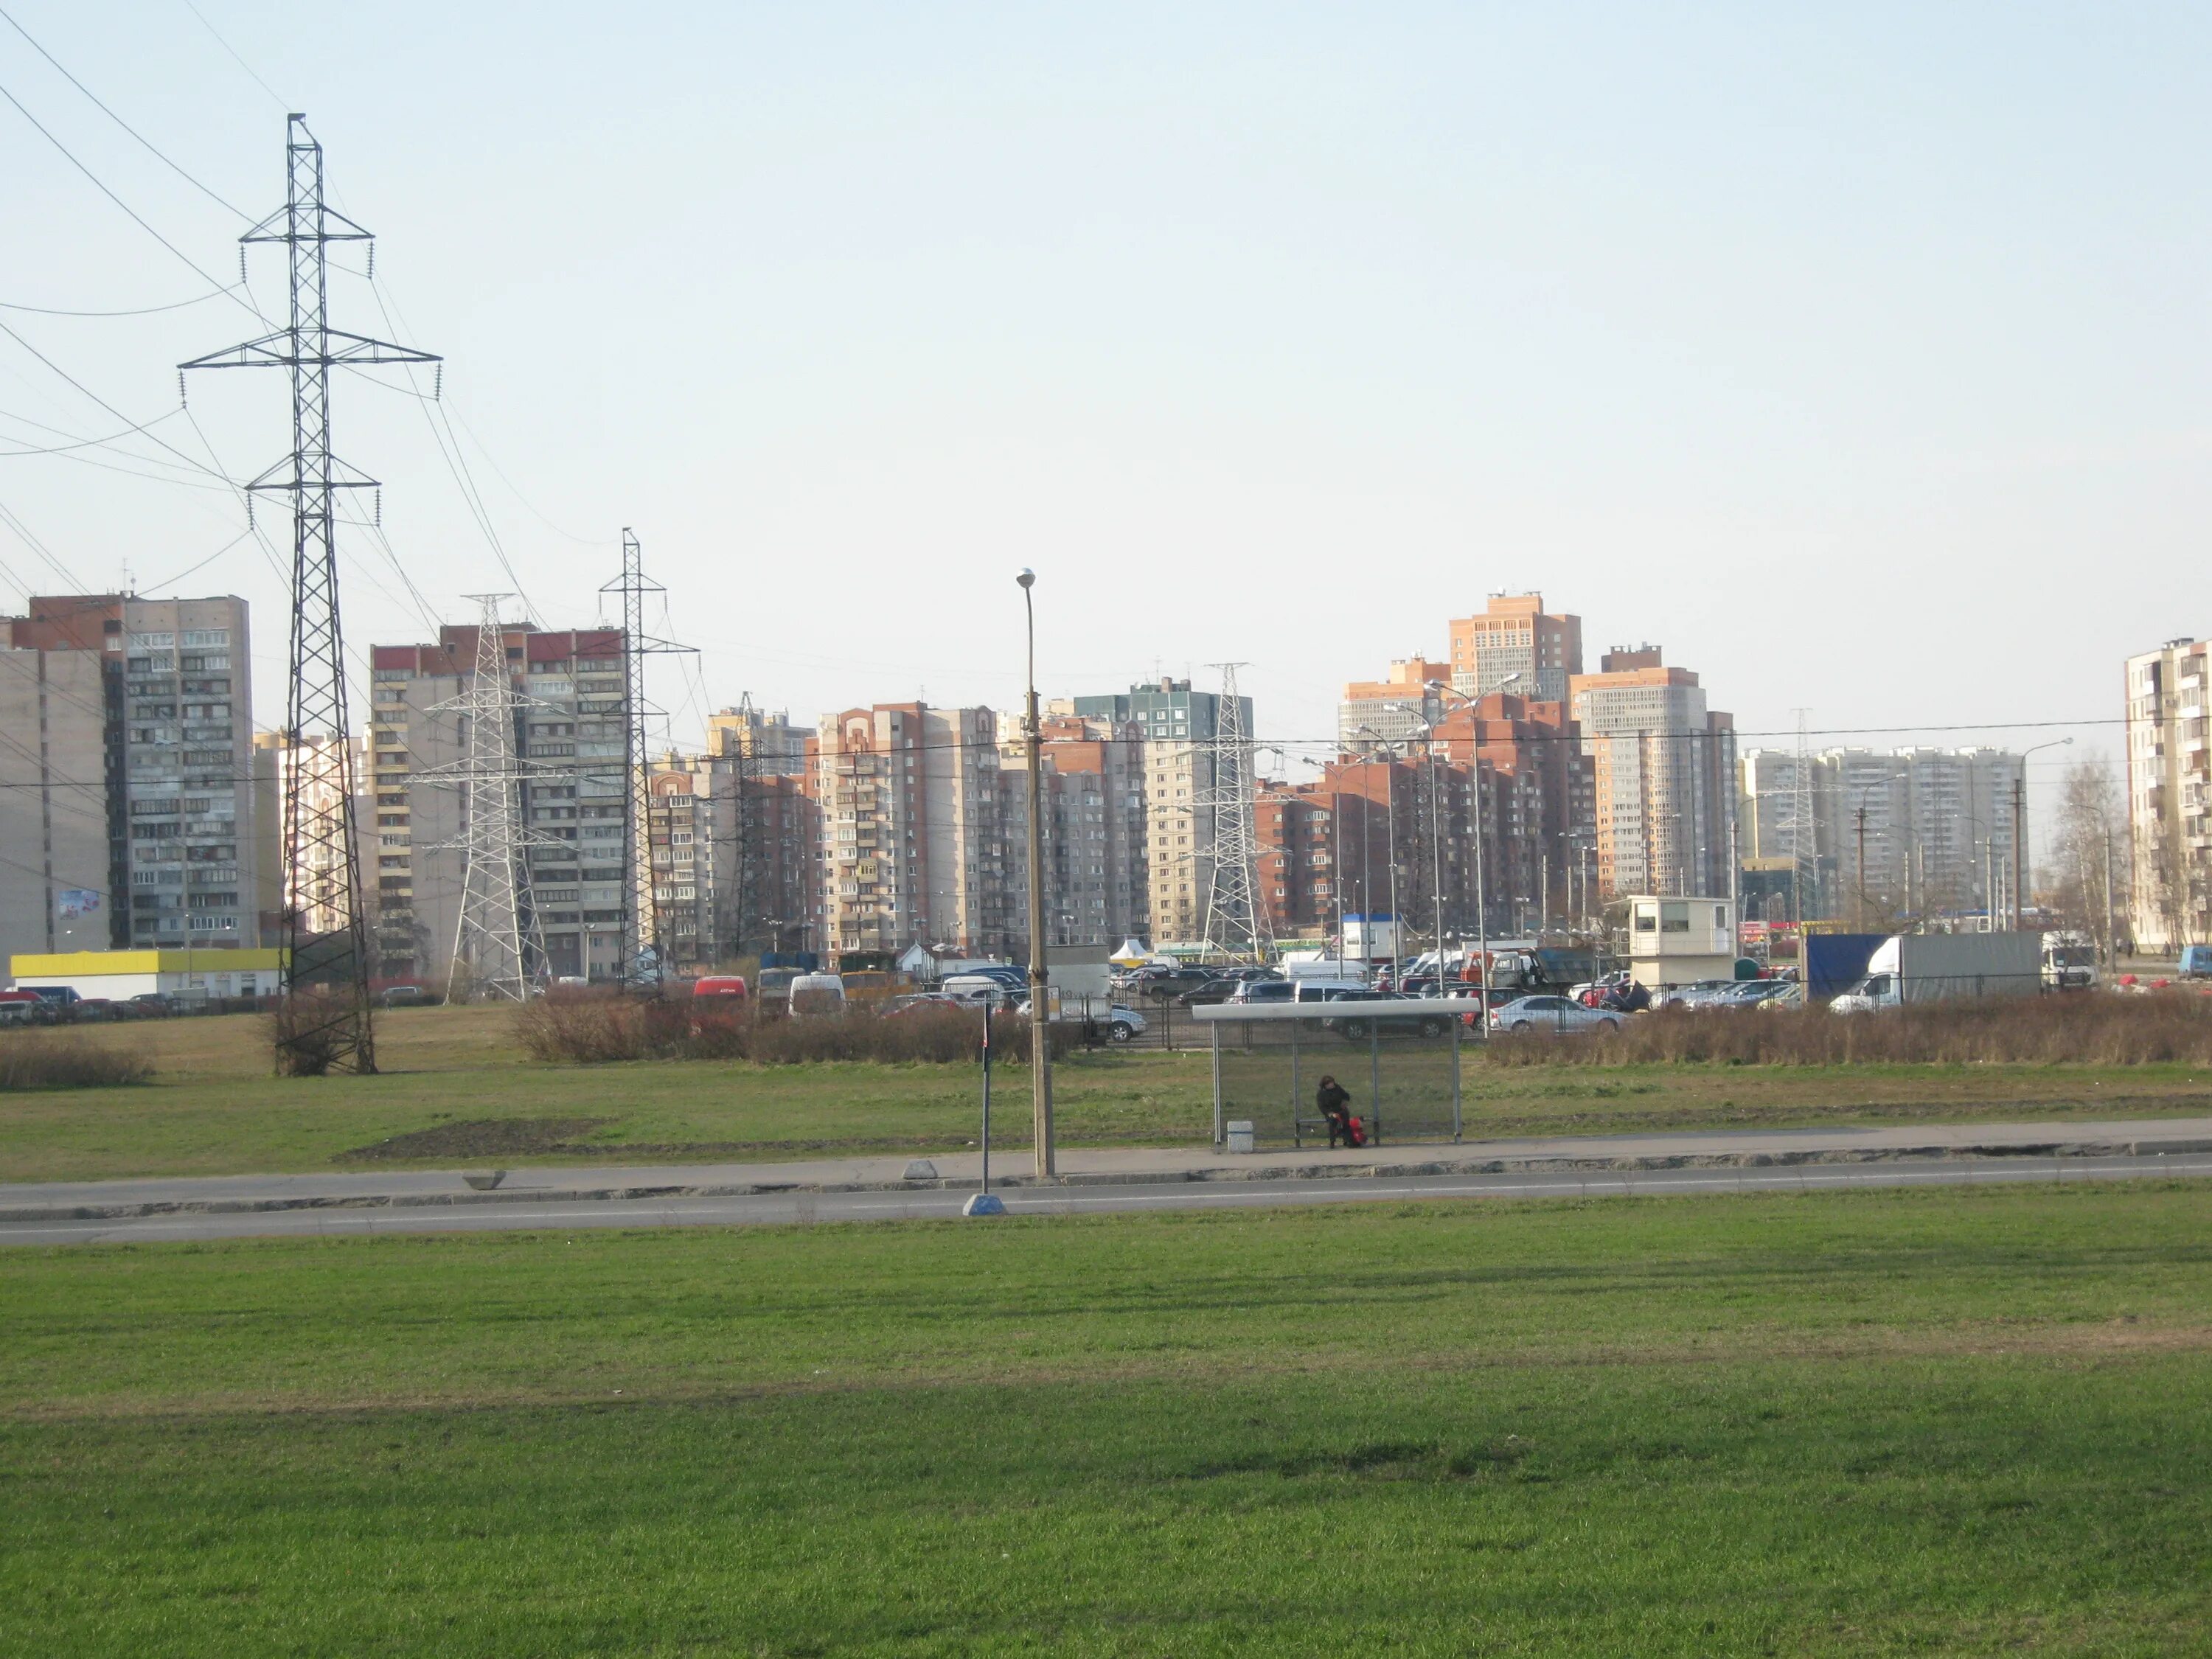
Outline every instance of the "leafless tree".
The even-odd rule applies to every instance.
[[[2127,903],[2128,872],[2127,824],[2110,765],[2103,757],[2087,757],[2066,769],[2051,851],[2052,863],[2042,875],[2047,903],[2069,927],[2090,934],[2104,962],[2112,962],[2116,934]]]

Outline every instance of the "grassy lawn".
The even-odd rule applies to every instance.
[[[2212,1189],[2178,1184],[1493,1206],[1377,1207],[865,1227],[253,1242],[9,1253],[0,1292],[0,1651],[31,1654],[1565,1653],[2203,1653],[2212,1620]]]
[[[379,1153],[383,1164],[447,1165],[487,1156],[539,1163],[763,1160],[959,1149],[975,1134],[976,1076],[971,1067],[842,1063],[763,1067],[739,1062],[651,1062],[590,1067],[539,1066],[524,1060],[501,1010],[432,1007],[380,1016],[381,1076],[283,1080],[270,1076],[261,1022],[243,1016],[92,1028],[93,1040],[140,1048],[157,1067],[153,1083],[127,1088],[0,1094],[0,1182],[367,1168],[355,1155],[396,1136],[429,1136]],[[1488,1066],[1470,1053],[1465,1082],[1467,1132],[1471,1137],[1729,1127],[2203,1114],[2212,1111],[2212,1074],[2201,1066]],[[1206,1054],[1106,1052],[1067,1061],[1056,1073],[1059,1132],[1068,1146],[1203,1144],[1210,1132],[1210,1063]],[[1025,1144],[1027,1076],[1018,1066],[1000,1073],[1012,1106],[997,1123],[1009,1149]]]

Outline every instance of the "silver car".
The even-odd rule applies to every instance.
[[[1540,994],[1520,998],[1494,1008],[1490,1014],[1492,1031],[1567,1034],[1620,1029],[1623,1016],[1615,1011],[1586,1007],[1556,994]]]

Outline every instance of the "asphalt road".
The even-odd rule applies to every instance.
[[[1391,1179],[1365,1177],[1255,1182],[1169,1182],[1012,1191],[1002,1194],[1009,1215],[1051,1217],[1162,1210],[1224,1210],[1389,1201],[1574,1197],[1632,1197],[1974,1184],[2060,1183],[2151,1177],[2212,1176],[2212,1154],[2152,1154],[2101,1158],[1951,1158],[1733,1170],[1688,1169],[1608,1172],[1465,1174]],[[330,1207],[245,1213],[169,1214],[126,1219],[0,1223],[0,1243],[33,1246],[106,1242],[155,1243],[249,1237],[356,1237],[376,1234],[779,1224],[957,1218],[967,1193],[929,1191],[761,1194],[728,1197],[347,1209]]]

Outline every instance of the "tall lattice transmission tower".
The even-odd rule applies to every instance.
[[[1273,942],[1272,917],[1258,885],[1253,749],[1237,684],[1238,662],[1218,664],[1223,678],[1212,749],[1212,780],[1194,805],[1212,813],[1213,851],[1204,941],[1208,955],[1217,951],[1263,961]]]
[[[427,776],[457,787],[460,793],[461,823],[459,836],[441,846],[464,857],[463,886],[447,989],[448,1000],[462,1000],[465,993],[522,1002],[546,968],[543,936],[529,894],[526,848],[532,844],[554,845],[553,839],[526,829],[521,792],[531,773],[516,739],[523,704],[507,659],[500,605],[507,594],[474,594],[481,607],[474,671],[463,695],[425,712],[452,714],[461,721],[464,757],[458,764]]]
[[[284,741],[295,750],[319,737],[335,750],[337,788],[315,787],[315,769],[296,764],[285,771],[280,854],[285,878],[283,913],[289,1015],[277,1043],[280,1071],[375,1071],[369,992],[368,926],[353,807],[356,771],[345,678],[334,529],[337,491],[378,489],[378,482],[336,459],[331,449],[330,378],[332,367],[436,363],[433,355],[330,327],[327,251],[332,242],[368,242],[372,234],[331,209],[325,199],[324,152],[299,112],[288,117],[288,189],[285,206],[244,234],[242,244],[283,243],[289,252],[289,325],[179,368],[282,367],[290,371],[293,453],[247,483],[249,507],[255,491],[288,495],[293,508],[291,618]],[[310,868],[329,872],[331,910],[313,919],[295,896],[306,889],[295,874]]]
[[[665,927],[653,872],[650,841],[651,794],[648,760],[648,721],[665,712],[648,703],[646,694],[645,660],[651,654],[691,651],[695,649],[645,634],[645,608],[648,594],[665,594],[665,587],[644,574],[641,544],[629,526],[622,531],[622,571],[617,579],[601,586],[601,593],[618,596],[622,605],[625,683],[624,843],[629,860],[629,878],[623,884],[623,915],[614,977],[620,982],[641,975],[658,981],[666,970]]]

